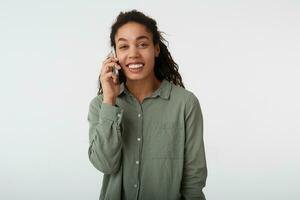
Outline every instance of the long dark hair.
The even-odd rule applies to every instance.
[[[145,26],[153,35],[153,41],[154,45],[159,44],[160,50],[159,56],[155,58],[155,62],[154,71],[156,78],[161,81],[165,79],[175,84],[185,88],[182,80],[181,76],[178,71],[178,65],[173,59],[165,43],[169,42],[161,35],[164,32],[158,31],[157,24],[155,20],[136,10],[132,10],[127,12],[120,12],[116,20],[113,24],[111,28],[110,39],[110,46],[116,50],[115,41],[115,35],[118,29],[125,24],[129,22],[135,22]],[[126,82],[126,78],[123,72],[119,69],[119,83]],[[98,80],[99,86],[98,95],[103,93],[102,88],[100,80],[100,76]]]

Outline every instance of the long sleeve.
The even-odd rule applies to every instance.
[[[122,145],[121,128],[121,122],[123,114],[123,110],[119,107],[110,105],[111,104],[102,103],[102,96],[97,96],[90,102],[88,115],[89,129],[89,147],[88,151],[89,159],[93,166],[105,174],[114,174],[119,170],[121,162]]]
[[[203,136],[203,121],[202,114],[199,102],[197,98],[194,94],[191,94],[186,104],[185,115],[185,130],[186,136],[184,153],[185,151],[184,162],[183,175],[181,185],[181,191],[183,199],[190,200],[205,200],[205,196],[202,190],[206,186],[207,170],[204,145]]]

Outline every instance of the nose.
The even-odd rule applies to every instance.
[[[135,47],[131,47],[129,50],[128,54],[128,58],[135,58],[139,56],[139,53],[137,48]]]

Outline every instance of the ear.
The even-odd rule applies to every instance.
[[[160,52],[160,49],[159,44],[156,44],[154,48],[155,48],[155,57],[158,57]]]

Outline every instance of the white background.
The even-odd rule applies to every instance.
[[[157,20],[159,29],[165,32],[173,58],[179,65],[186,88],[195,93],[201,103],[204,119],[204,132],[208,169],[207,185],[204,191],[208,200],[300,200],[299,184],[300,176],[299,144],[300,140],[300,96],[299,92],[300,76],[300,1],[293,0],[227,1],[153,1],[149,2],[133,1],[71,1],[63,0],[41,1],[1,1],[0,8],[0,68],[0,87],[1,95],[0,112],[0,159],[0,200],[24,199],[29,200],[88,200],[98,199],[101,186],[102,174],[94,168],[88,159],[88,126],[87,115],[89,102],[97,94],[97,80],[101,62],[108,52],[110,26],[119,12],[136,8]]]

